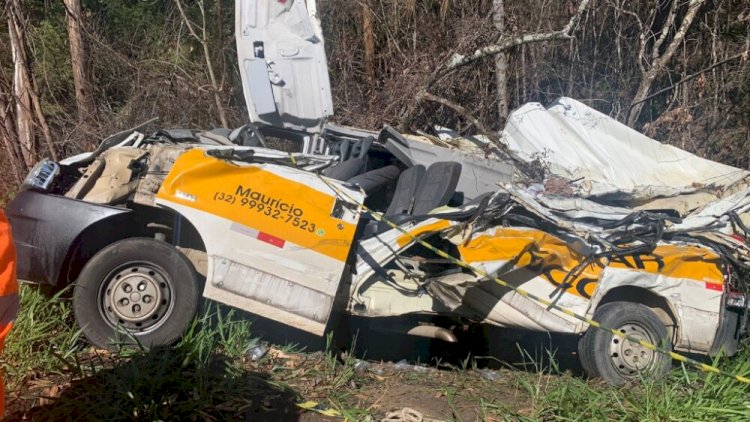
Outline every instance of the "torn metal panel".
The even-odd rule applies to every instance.
[[[728,214],[733,212],[739,215],[748,214],[750,211],[750,188],[721,199],[710,203],[702,208],[688,215],[681,223],[676,225],[674,229],[681,230],[687,230],[696,229],[719,224],[722,232],[726,233],[730,233],[731,222]],[[720,227],[714,227],[715,230]]]
[[[672,211],[678,213],[682,218],[699,208],[719,199],[716,194],[711,192],[703,191],[678,195],[672,197],[658,198],[632,208],[635,210],[654,211]]]
[[[576,323],[544,308],[529,299],[522,296],[489,280],[480,281],[470,280],[464,274],[459,284],[449,278],[441,278],[428,284],[427,289],[437,302],[441,303],[453,312],[471,320],[506,327],[522,328],[537,331],[545,331],[566,333],[575,332],[576,328]],[[527,282],[524,288],[534,288]]]
[[[371,317],[386,317],[403,315],[413,313],[420,313],[427,314],[445,311],[445,307],[431,295],[420,289],[420,284],[403,271],[397,270],[389,270],[387,275],[382,276],[378,275],[374,276],[361,286],[358,293],[360,307],[353,307],[350,302],[350,312],[360,315]],[[357,311],[363,307],[364,311]]]
[[[133,201],[138,204],[153,206],[155,205],[155,196],[162,184],[164,179],[172,167],[179,156],[189,149],[194,145],[180,145],[158,144],[152,146],[149,150],[148,167],[143,177],[137,187]]]
[[[530,192],[529,190],[511,185],[507,185],[502,188],[511,196],[509,197],[526,211],[533,214],[542,222],[548,222],[562,230],[583,237],[604,232],[604,230],[600,225],[594,224],[586,219],[567,218],[563,213],[557,213],[552,209],[540,203],[540,200],[546,200],[554,204],[554,198],[550,198]],[[600,213],[601,219],[606,220],[610,217],[618,215],[619,211],[616,209],[608,214]]]
[[[720,190],[726,189],[750,175],[747,171],[701,158],[672,146],[660,143],[577,101],[567,98],[560,98],[547,107],[537,103],[529,103],[514,111],[501,135],[501,140],[522,159],[530,162],[540,158],[549,165],[549,169],[553,174],[572,180],[583,179],[586,183],[577,184],[579,195],[597,197],[622,201],[643,201],[659,197],[695,192],[710,187]]]
[[[81,199],[90,191],[104,170],[105,164],[104,160],[100,158],[97,158],[86,168],[81,176],[65,194],[66,197],[74,199]]]
[[[535,197],[538,202],[546,207],[556,215],[572,220],[618,221],[632,214],[633,210],[627,208],[604,205],[583,198],[545,195],[539,195]]]
[[[139,149],[123,147],[116,147],[104,151],[87,169],[72,189],[67,192],[66,196],[76,199],[82,199],[89,202],[101,204],[114,204],[122,201],[132,193],[138,184],[138,180],[134,178],[134,170],[131,164],[144,156],[146,152]]]

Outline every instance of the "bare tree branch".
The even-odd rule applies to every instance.
[[[443,105],[453,110],[462,117],[468,121],[478,129],[483,134],[489,137],[493,142],[497,144],[499,139],[497,135],[490,130],[479,120],[475,117],[464,107],[454,102],[442,97],[440,97],[428,92],[425,92],[420,95],[422,99],[438,103]]]
[[[660,52],[661,47],[670,32],[671,28],[674,24],[676,12],[678,1],[673,1],[670,6],[670,10],[668,14],[667,20],[663,27],[658,39],[654,43],[652,49],[651,60],[657,60]]]
[[[690,0],[687,11],[682,19],[679,28],[673,37],[663,54],[659,54],[657,49],[663,41],[661,36],[655,44],[651,54],[652,60],[648,69],[644,74],[638,89],[631,104],[630,112],[627,119],[627,125],[633,127],[637,120],[643,107],[643,103],[648,96],[651,88],[658,75],[662,73],[673,56],[679,46],[683,41],[686,34],[699,10],[707,0]],[[674,22],[674,18],[669,18],[665,26],[670,25]],[[662,36],[670,31],[668,28],[662,30]],[[675,3],[679,0],[673,0]]]
[[[451,109],[468,121],[477,129],[480,134],[484,135],[489,139],[490,143],[483,148],[486,154],[493,152],[504,158],[513,162],[517,168],[528,175],[534,174],[530,165],[520,159],[501,142],[498,133],[489,129],[478,119],[474,116],[464,107],[454,102],[442,97],[437,96],[428,92],[424,92],[420,95],[423,100],[435,102],[445,106]]]
[[[201,36],[195,31],[194,26],[187,16],[183,7],[181,0],[174,0],[182,19],[191,35],[201,44],[204,55],[204,58],[208,72],[212,88],[215,103],[220,120],[223,127],[229,127],[220,93],[221,90],[214,71],[214,67],[210,52],[210,47],[206,29],[206,20],[204,4],[203,0],[198,1],[198,5],[201,15]]]
[[[529,34],[506,40],[475,50],[472,54],[465,56],[455,53],[448,59],[444,65],[438,67],[425,78],[421,83],[414,101],[404,110],[399,119],[401,129],[407,128],[419,105],[433,84],[454,70],[483,58],[501,53],[511,48],[529,43],[535,43],[556,40],[571,39],[573,34],[589,4],[591,0],[582,0],[575,13],[561,30],[552,32]]]
[[[525,44],[542,42],[556,40],[565,40],[573,38],[572,34],[577,27],[583,13],[588,6],[590,0],[582,0],[576,12],[562,29],[558,31],[543,33],[527,34],[516,38],[503,40],[499,43],[483,47],[466,56],[455,53],[444,67],[443,74],[488,56],[496,55],[511,48]]]
[[[683,78],[667,87],[664,88],[649,95],[638,102],[631,105],[631,109],[635,106],[669,91],[674,89],[680,85],[716,68],[733,61],[740,59],[747,60],[748,55],[750,54],[750,49],[742,52],[715,63],[710,66]]]

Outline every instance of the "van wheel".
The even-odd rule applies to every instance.
[[[671,367],[671,357],[644,347],[639,344],[614,335],[606,331],[591,326],[578,343],[579,356],[583,369],[591,377],[604,379],[608,384],[619,385],[638,380],[642,376],[661,378],[669,374]],[[671,344],[666,327],[658,317],[645,305],[629,302],[612,302],[599,306],[594,315],[594,320],[605,326],[622,332],[630,336],[644,341],[671,350]]]
[[[172,245],[149,238],[133,238],[117,242],[101,250],[85,265],[74,288],[73,297],[73,309],[76,320],[86,338],[98,347],[114,350],[121,346],[132,346],[139,345],[145,348],[171,344],[181,337],[197,313],[200,296],[200,280],[190,261]]]

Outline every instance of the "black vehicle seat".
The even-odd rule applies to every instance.
[[[413,206],[411,212],[412,215],[419,216],[425,215],[434,209],[448,204],[455,193],[458,181],[461,174],[462,166],[460,163],[452,162],[434,162],[428,169],[415,193]]]
[[[339,155],[340,162],[343,162],[351,158],[351,154],[352,144],[349,140],[343,140],[335,146],[331,152],[332,154]]]
[[[347,183],[358,186],[368,195],[378,190],[399,177],[401,170],[396,165],[390,165],[384,167],[369,171],[356,176],[347,180]]]
[[[396,186],[393,197],[387,209],[384,214],[386,216],[393,216],[403,214],[410,214],[417,189],[422,181],[425,174],[425,167],[421,165],[417,165],[407,169],[401,173]]]
[[[397,224],[416,218],[423,217],[436,208],[447,205],[455,193],[462,168],[461,164],[453,162],[435,162],[427,170],[421,165],[417,165],[402,172],[398,180],[392,200],[384,215],[390,221]],[[364,238],[387,231],[392,227],[382,221],[376,224],[369,224],[365,229]]]
[[[394,194],[388,207],[383,215],[391,220],[398,219],[400,215],[409,215],[411,211],[415,194],[425,174],[425,167],[421,165],[416,165],[403,171],[400,175],[395,188]],[[388,230],[389,226],[384,222],[374,223],[367,231],[365,235],[371,235]]]
[[[325,176],[340,181],[346,181],[360,174],[364,168],[365,164],[364,160],[361,158],[352,158],[347,160],[326,169],[321,173]]]
[[[360,158],[364,159],[369,151],[373,143],[374,139],[372,136],[359,140],[351,145],[351,149],[349,157],[353,157]]]
[[[363,139],[351,142],[347,140],[343,140],[334,148],[333,153],[337,153],[340,157],[340,162],[337,164],[322,171],[322,175],[341,181],[346,181],[362,173],[365,169],[367,154],[373,142],[373,137],[368,137]]]

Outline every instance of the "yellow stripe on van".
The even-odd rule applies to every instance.
[[[357,224],[348,223],[332,216],[336,199],[336,195],[321,192],[306,185],[266,170],[264,165],[241,166],[206,155],[202,149],[192,149],[178,158],[159,190],[157,197],[210,213],[341,261],[345,261],[349,253]]]
[[[493,231],[477,235],[467,245],[459,245],[458,249],[462,260],[471,263],[499,261],[512,262],[514,268],[527,268],[558,287],[566,280],[570,285],[566,288],[566,292],[585,298],[591,297],[605,267],[625,269],[702,282],[720,290],[724,280],[721,268],[721,258],[709,250],[698,247],[682,245],[663,245],[656,247],[652,253],[621,257],[610,260],[602,259],[588,264],[572,277],[567,275],[587,257],[578,254],[562,240],[541,230],[526,228],[498,228]]]

